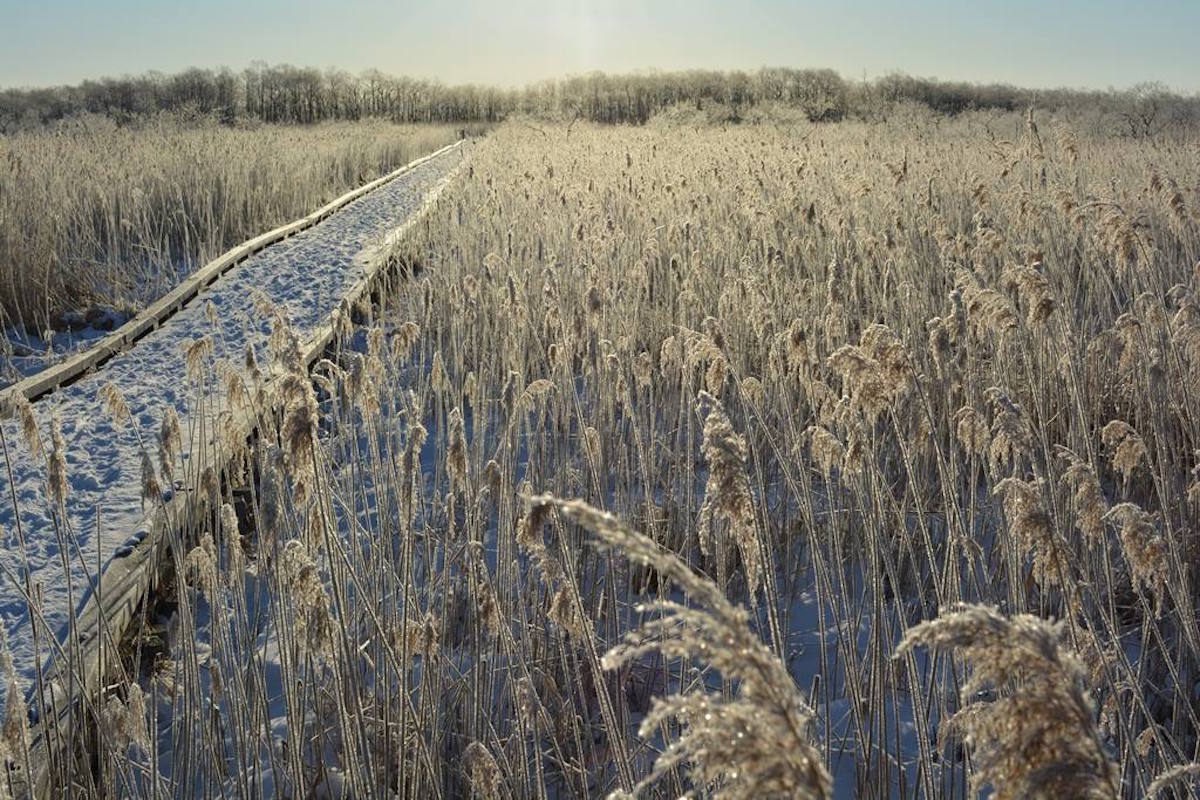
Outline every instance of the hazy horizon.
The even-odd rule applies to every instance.
[[[1200,91],[1200,50],[1188,39],[1200,26],[1200,3],[1160,0],[1132,9],[1120,0],[1069,1],[1047,8],[1029,0],[969,4],[918,0],[903,6],[883,0],[861,0],[832,7],[814,3],[754,0],[733,8],[713,0],[650,3],[643,0],[491,3],[469,0],[453,7],[433,8],[409,2],[310,0],[306,2],[213,0],[201,6],[168,7],[143,0],[114,0],[103,5],[82,0],[53,0],[37,7],[0,0],[6,25],[0,36],[0,88],[45,87],[154,71],[172,73],[189,67],[242,69],[256,61],[345,69],[355,73],[370,69],[442,81],[511,87],[598,70],[611,73],[688,69],[755,70],[764,66],[829,67],[851,80],[894,72],[959,81],[1012,84],[1032,88],[1123,88],[1142,81],[1159,81],[1184,94]]]

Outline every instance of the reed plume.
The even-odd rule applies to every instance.
[[[758,547],[753,496],[745,469],[747,452],[745,440],[736,433],[729,418],[716,398],[702,390],[698,400],[698,411],[704,419],[703,450],[709,470],[704,502],[700,510],[698,537],[702,552],[723,559],[724,546],[717,542],[714,523],[719,520],[723,522],[741,554],[746,576],[747,591],[752,597],[761,583],[763,566]],[[724,565],[719,563],[718,570],[723,573]]]
[[[812,713],[784,666],[751,629],[747,613],[727,600],[720,587],[692,572],[679,558],[617,520],[579,500],[567,501],[543,495],[531,498],[532,509],[552,507],[590,532],[599,547],[616,550],[635,562],[650,567],[678,586],[694,606],[667,600],[646,603],[639,610],[654,617],[603,656],[604,669],[617,670],[656,650],[669,658],[703,658],[737,688],[731,699],[703,692],[690,692],[656,700],[639,728],[641,737],[654,737],[662,724],[673,718],[682,725],[682,733],[657,760],[652,771],[634,789],[640,794],[676,766],[687,764],[696,786],[709,787],[715,798],[774,796],[817,799],[829,797],[832,779],[811,739]]]
[[[910,628],[897,650],[899,656],[919,646],[958,652],[971,670],[960,691],[962,707],[945,725],[964,733],[976,766],[971,780],[977,792],[989,787],[995,800],[1074,798],[1116,799],[1120,780],[1096,727],[1094,703],[1086,690],[1086,672],[1076,655],[1062,642],[1062,625],[1028,615],[1007,617],[984,605],[956,604],[944,609],[939,617]],[[995,692],[993,701],[974,699]]]

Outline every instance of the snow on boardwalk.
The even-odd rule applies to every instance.
[[[12,476],[0,464],[0,620],[6,629],[18,674],[28,684],[40,659],[44,662],[50,651],[43,636],[36,654],[23,590],[26,580],[16,527],[21,526],[32,585],[40,591],[47,626],[61,639],[73,610],[83,607],[89,581],[131,535],[147,523],[141,497],[142,445],[156,456],[158,433],[166,408],[172,404],[180,415],[185,444],[199,413],[188,413],[189,385],[182,347],[193,339],[210,335],[217,358],[241,362],[246,346],[252,344],[265,364],[269,322],[256,310],[254,298],[258,291],[285,310],[302,341],[327,319],[364,271],[370,255],[391,232],[420,209],[427,195],[445,182],[463,156],[461,146],[425,162],[344,207],[324,221],[249,257],[155,331],[93,373],[35,403],[45,450],[50,448],[50,419],[58,418],[65,444],[67,481],[66,532],[56,533],[51,501],[47,498],[45,456],[35,459],[28,450],[18,419],[1,422]],[[98,393],[110,381],[122,391],[137,428],[114,423]],[[70,553],[61,552],[60,541],[68,542]]]

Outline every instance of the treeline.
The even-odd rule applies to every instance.
[[[254,120],[270,123],[309,123],[327,120],[357,120],[366,117],[389,118],[399,122],[494,122],[512,106],[504,91],[486,87],[466,86],[447,87],[431,81],[389,76],[374,70],[356,76],[343,70],[257,64],[238,73],[226,68],[215,70],[192,68],[171,76],[158,73],[86,81],[76,86],[0,90],[0,130],[35,127],[84,113],[107,115],[120,123],[158,112],[171,111],[217,116],[222,121]]]
[[[1032,90],[1000,84],[985,85],[934,80],[894,74],[871,81],[849,81],[830,69],[764,68],[755,72],[702,70],[611,75],[597,73],[538,83],[517,90],[474,85],[449,86],[434,81],[392,76],[373,70],[357,75],[342,71],[257,63],[240,72],[192,68],[171,76],[158,73],[87,81],[76,86],[0,90],[0,132],[43,126],[83,113],[102,114],[122,123],[164,110],[216,117],[227,123],[250,120],[272,123],[309,123],[327,120],[390,119],[398,122],[491,123],[515,113],[541,117],[580,118],[598,122],[640,124],[664,109],[692,105],[698,110],[716,105],[733,122],[757,106],[769,104],[797,109],[812,121],[835,121],[846,118],[877,118],[900,104],[916,104],[947,116],[980,109],[1016,110],[1033,104],[1048,110],[1102,111],[1120,131],[1133,135],[1151,135],[1172,124],[1200,121],[1200,98],[1178,96],[1159,84],[1142,84],[1124,91]]]

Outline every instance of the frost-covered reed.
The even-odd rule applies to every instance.
[[[396,277],[376,309],[344,309],[344,328],[363,323],[308,374],[295,366],[285,321],[276,320],[272,360],[208,365],[248,408],[278,396],[281,408],[248,462],[223,477],[210,520],[196,523],[190,571],[182,567],[137,647],[136,671],[107,685],[129,714],[132,681],[144,687],[154,727],[148,753],[117,732],[92,750],[125,792],[143,791],[152,772],[174,792],[425,797],[685,796],[1016,796],[1187,797],[1195,784],[1200,712],[1196,570],[1200,516],[1198,368],[1200,166],[1189,149],[1103,138],[1037,113],[778,128],[503,127],[478,147],[458,181],[395,252]]]

